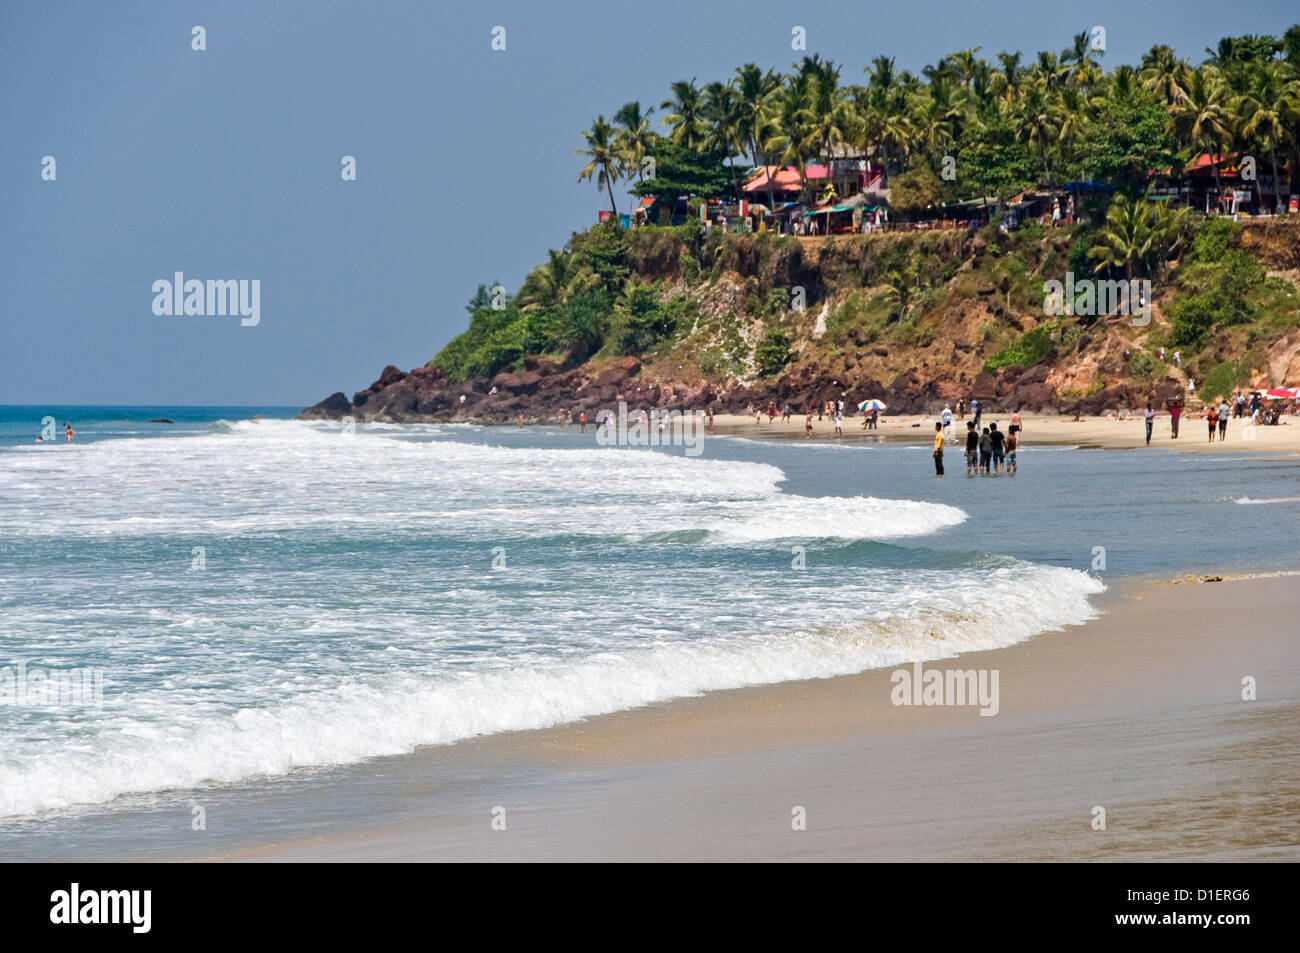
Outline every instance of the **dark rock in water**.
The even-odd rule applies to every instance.
[[[351,410],[351,404],[342,392],[337,392],[324,400],[300,412],[297,419],[303,420],[324,419],[339,419],[350,414]]]
[[[154,423],[172,424],[175,422],[171,419],[165,418],[153,418],[147,422]]]

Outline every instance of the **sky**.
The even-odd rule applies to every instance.
[[[806,2],[659,0],[653,3],[433,2],[310,0],[263,2],[49,2],[0,4],[0,404],[309,405],[334,392],[364,390],[390,362],[405,370],[424,363],[467,324],[465,304],[481,282],[515,289],[529,269],[595,219],[605,200],[593,182],[579,183],[581,131],[632,99],[658,107],[674,79],[725,80],[744,61],[782,69],[813,52],[843,64],[842,82],[859,82],[863,66],[882,53],[914,71],[954,50],[976,47],[989,59],[999,50],[1063,50],[1076,32],[1106,28],[1105,67],[1136,62],[1153,43],[1166,42],[1197,64],[1222,35],[1281,33],[1300,18],[1293,0],[1265,0],[1229,6],[1204,0],[1119,0],[1054,6],[1015,0],[913,0],[897,5]],[[177,272],[189,279],[259,281],[259,321],[247,325],[237,316],[155,315],[154,283]],[[356,180],[341,178],[343,156],[355,157]],[[806,31],[806,52],[790,47],[796,25]],[[505,50],[492,50],[493,27],[504,27]],[[204,27],[206,50],[194,51],[193,27]]]

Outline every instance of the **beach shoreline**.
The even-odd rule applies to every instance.
[[[1147,446],[1141,413],[1136,411],[1133,420],[1086,416],[1077,422],[1067,416],[1022,413],[1023,428],[1019,450],[1023,451],[1038,446],[1069,446],[1093,449],[1153,449],[1205,453],[1265,453],[1300,454],[1300,417],[1293,424],[1284,419],[1276,426],[1256,426],[1251,437],[1244,436],[1244,418],[1230,420],[1226,439],[1209,442],[1205,421],[1184,415],[1177,440],[1172,438],[1168,412],[1163,411],[1156,417],[1151,444]],[[805,438],[803,414],[796,414],[783,424],[779,413],[774,422],[755,423],[753,418],[737,414],[715,414],[713,434],[757,439],[807,439],[811,442],[840,441],[855,443],[886,442],[933,442],[936,415],[882,416],[877,429],[864,429],[860,413],[850,416],[846,410],[841,436],[836,438],[830,418],[813,416],[813,436]],[[973,419],[969,413],[963,420],[953,416],[951,454],[962,455],[967,422]],[[1004,432],[1010,421],[1010,413],[987,412],[982,415],[981,428],[995,421]]]
[[[1300,860],[1300,645],[1293,633],[1300,592],[1290,574],[1207,574],[1176,579],[1121,580],[1100,598],[1100,618],[1007,647],[928,663],[925,669],[998,671],[1001,701],[995,717],[984,717],[973,705],[894,705],[892,670],[713,692],[552,727],[484,736],[391,759],[390,767],[427,770],[439,759],[465,757],[483,766],[481,810],[430,811],[367,829],[208,855],[200,859],[237,861],[596,860]],[[1243,678],[1254,678],[1258,700],[1243,701]],[[1108,813],[1106,831],[1093,830],[1098,806]]]

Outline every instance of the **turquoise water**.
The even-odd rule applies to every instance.
[[[256,792],[287,781],[309,785],[372,759],[505,730],[545,726],[703,691],[840,674],[1006,645],[1091,617],[1108,578],[1293,567],[1300,552],[1300,459],[1277,456],[1076,450],[1023,445],[1019,476],[967,480],[951,459],[947,479],[934,480],[928,451],[921,444],[817,444],[708,437],[698,458],[677,451],[597,447],[593,432],[477,427],[307,424],[276,408],[3,408],[0,419],[0,671],[97,672],[103,691],[90,701],[42,698],[0,705],[0,852],[17,857],[84,835],[88,822],[225,792]],[[77,429],[75,442],[34,443],[45,413]],[[283,831],[262,818],[267,837]]]

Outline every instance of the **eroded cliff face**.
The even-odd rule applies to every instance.
[[[1156,402],[1186,390],[1187,372],[1171,368],[1137,374],[1133,355],[1156,350],[1151,341],[1169,328],[1164,313],[1174,286],[1158,287],[1149,326],[1134,326],[1126,318],[1062,319],[1043,313],[1040,284],[1068,267],[1071,235],[1049,231],[1032,245],[1011,237],[952,231],[776,241],[739,236],[717,245],[702,272],[688,281],[681,272],[685,245],[656,240],[652,254],[632,255],[628,263],[641,280],[658,282],[664,298],[688,297],[693,321],[674,345],[642,356],[596,357],[580,363],[547,356],[525,356],[516,368],[488,377],[452,383],[438,367],[417,367],[407,373],[389,365],[375,382],[349,399],[341,391],[302,412],[302,419],[353,418],[385,422],[452,421],[541,423],[618,406],[736,411],[755,401],[800,407],[834,398],[880,397],[897,413],[937,412],[947,403],[974,397],[995,410],[1093,414]],[[1293,281],[1300,277],[1300,222],[1253,223],[1236,231],[1233,243],[1261,260],[1273,275]],[[1300,329],[1286,329],[1264,344],[1258,374],[1272,383],[1300,384]],[[785,332],[794,357],[779,374],[765,377],[758,373],[754,356],[766,331],[775,326]],[[1028,364],[989,361],[1022,336],[1047,326],[1053,331],[1052,346]],[[882,309],[898,302],[899,269],[907,270],[919,293],[902,320]],[[773,315],[755,306],[797,289],[808,305]],[[1225,336],[1220,359],[1231,359],[1235,341]],[[706,356],[729,354],[723,369]]]

